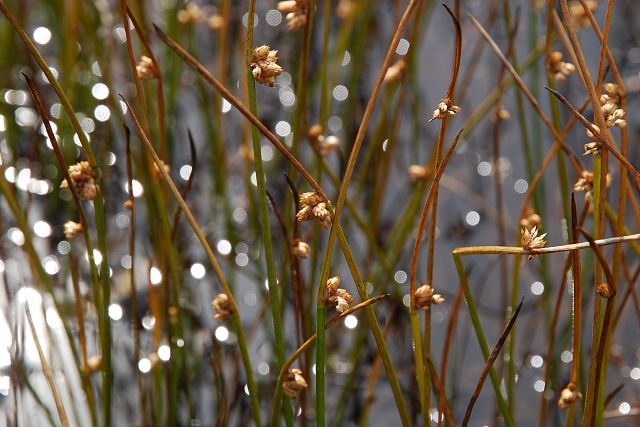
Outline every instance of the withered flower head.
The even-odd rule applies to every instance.
[[[574,382],[570,382],[560,393],[560,397],[558,401],[558,405],[559,409],[563,410],[575,403],[578,399],[582,397],[580,393],[578,392],[576,384]]]
[[[414,164],[409,166],[408,171],[410,181],[415,182],[427,180],[431,173],[430,169],[422,165]]]
[[[299,392],[307,387],[307,383],[302,374],[302,370],[295,368],[289,369],[283,378],[282,382],[282,386],[284,393],[288,396],[292,398],[296,398],[299,394]]]
[[[415,305],[417,310],[426,310],[429,306],[433,304],[438,305],[443,303],[445,299],[442,295],[434,293],[434,289],[430,284],[426,284],[417,288],[415,292]]]
[[[84,230],[84,225],[81,223],[77,223],[73,221],[67,221],[64,225],[64,233],[66,238],[69,239],[73,238],[81,234]]]
[[[305,258],[307,258],[311,250],[309,245],[305,242],[299,239],[294,239],[292,249],[292,251],[295,257],[300,259]]]
[[[138,76],[140,80],[150,80],[159,78],[160,72],[158,68],[151,58],[143,55],[140,61],[136,67],[136,71]]]
[[[337,275],[328,279],[322,290],[322,293],[319,300],[327,307],[331,307],[335,306],[336,310],[341,313],[347,310],[354,299],[345,289],[339,288],[340,283],[340,279]]]
[[[331,223],[331,216],[327,208],[326,204],[318,194],[314,192],[305,192],[298,197],[302,208],[297,212],[296,217],[298,222],[306,221],[315,218],[323,228],[327,228]]]
[[[521,242],[523,249],[528,251],[543,248],[547,242],[544,240],[546,233],[539,236],[538,235],[539,230],[534,226],[531,230],[527,229],[521,229],[522,233]],[[529,259],[531,259],[536,255],[529,255]]]
[[[462,110],[460,107],[452,104],[452,100],[446,97],[443,101],[438,104],[438,108],[434,111],[431,118],[428,122],[431,122],[437,119],[443,119],[448,116],[453,116]]]
[[[216,296],[212,302],[212,306],[216,313],[214,316],[215,320],[224,321],[230,318],[233,314],[232,308],[229,303],[228,297],[225,293],[221,293]]]
[[[79,200],[94,200],[97,194],[97,187],[95,183],[95,177],[97,176],[95,172],[87,161],[82,161],[68,167],[68,171],[78,194]],[[65,178],[60,185],[61,189],[69,188],[69,184]]]
[[[255,48],[252,54],[252,61],[250,65],[252,69],[252,74],[255,80],[259,83],[273,87],[276,81],[276,77],[282,73],[283,69],[276,62],[278,58],[277,54],[278,50],[271,50],[268,44]]]

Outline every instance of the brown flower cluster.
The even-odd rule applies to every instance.
[[[307,258],[311,250],[309,244],[297,238],[293,240],[292,251],[293,254],[296,258],[300,259]]]
[[[316,124],[311,126],[307,132],[308,138],[311,144],[321,155],[326,156],[330,154],[337,149],[340,145],[340,141],[338,137],[331,135],[325,137],[323,134],[323,128],[320,124]]]
[[[523,229],[530,230],[534,227],[540,229],[542,225],[542,221],[540,216],[536,212],[534,208],[530,208],[525,211],[524,216],[520,220],[520,227]]]
[[[433,304],[438,305],[444,303],[445,299],[442,295],[434,293],[434,289],[430,284],[426,284],[417,288],[415,292],[415,305],[417,310],[426,310],[429,306]]]
[[[574,192],[586,192],[585,197],[591,197],[591,193],[593,189],[593,173],[587,170],[583,170],[580,178],[576,182],[574,186]],[[612,178],[610,174],[607,174],[606,179],[606,186],[609,187],[612,182]]]
[[[341,313],[347,310],[354,299],[345,289],[339,288],[340,283],[340,279],[337,275],[328,279],[322,290],[322,293],[319,300],[327,307],[331,307],[335,306],[336,310]]]
[[[448,116],[453,116],[462,110],[460,107],[452,104],[452,100],[449,98],[445,98],[442,102],[438,104],[438,108],[434,111],[431,118],[428,122],[431,122],[437,119],[443,119]]]
[[[299,197],[299,201],[302,206],[296,215],[297,221],[300,222],[307,221],[315,218],[320,223],[321,227],[326,228],[331,224],[331,216],[327,208],[326,204],[318,194],[314,192],[304,192]]]
[[[425,181],[428,179],[431,174],[431,169],[422,165],[413,164],[409,166],[408,171],[410,181],[414,182]]]
[[[404,59],[400,59],[388,68],[383,81],[386,85],[396,81],[400,79],[404,73],[407,67],[406,61]]]
[[[547,233],[538,236],[539,229],[535,226],[531,229],[522,228],[521,244],[523,248],[528,251],[543,248],[547,242],[544,239]],[[536,255],[529,255],[528,259],[530,260]]]
[[[605,93],[601,95],[600,100],[601,108],[605,121],[607,127],[609,128],[615,126],[621,128],[625,128],[627,124],[626,119],[626,113],[621,104],[621,94],[618,85],[611,83],[606,83],[604,86]]]
[[[140,80],[151,80],[159,78],[160,72],[158,68],[152,59],[148,57],[143,55],[140,61],[136,67],[136,71],[138,76]]]
[[[569,382],[569,384],[561,391],[559,400],[558,401],[558,407],[562,410],[566,409],[573,404],[580,398],[583,396],[578,392],[576,384],[573,382]]]
[[[590,154],[594,156],[599,155],[601,146],[601,142],[600,142],[595,134],[588,129],[586,129],[586,135],[590,142],[585,144],[584,145],[584,151],[583,155],[588,155]],[[592,126],[598,134],[600,132],[600,128],[594,124]]]
[[[340,0],[336,8],[336,15],[339,19],[346,20],[354,14],[356,10],[356,4],[355,0]]]
[[[233,315],[233,311],[229,303],[228,297],[225,293],[221,293],[216,296],[212,302],[212,306],[216,313],[214,316],[215,320],[224,321],[228,319]]]
[[[206,20],[208,27],[215,31],[220,30],[224,25],[224,18],[215,11],[215,7],[205,6],[201,8],[197,3],[191,1],[185,5],[185,9],[180,10],[177,15],[178,22],[184,25],[192,24],[196,24]]]
[[[79,200],[94,200],[97,194],[97,187],[95,183],[96,174],[95,172],[87,161],[81,161],[79,163],[69,166],[68,171],[78,194]],[[60,184],[60,188],[65,189],[69,189],[69,184],[65,178]]]
[[[569,3],[569,11],[575,22],[578,27],[579,28],[589,27],[590,23],[587,12],[586,12],[581,3],[581,2],[576,0]],[[596,10],[598,5],[597,1],[593,0],[587,0],[585,3],[589,11],[593,14]]]
[[[307,383],[300,369],[294,368],[288,370],[284,376],[282,382],[282,386],[284,393],[288,396],[292,398],[296,398],[299,394],[301,390],[307,388]]]
[[[84,230],[84,225],[81,223],[77,223],[73,221],[69,221],[64,224],[64,234],[67,239],[70,239],[75,237],[81,234]]]
[[[286,20],[287,26],[290,31],[299,31],[305,27],[307,20],[307,11],[308,7],[307,0],[285,0],[277,2],[277,10],[286,15]]]
[[[254,78],[257,82],[271,87],[275,86],[276,77],[282,73],[283,69],[276,62],[278,58],[277,54],[278,50],[271,50],[268,45],[263,45],[254,49],[252,53],[251,63],[252,73]]]
[[[569,75],[575,71],[575,66],[570,63],[562,61],[563,55],[560,51],[554,51],[549,55],[548,62],[548,67],[550,72],[553,76],[554,80],[560,81],[564,81]]]

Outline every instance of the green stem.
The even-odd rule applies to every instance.
[[[267,270],[267,278],[270,297],[275,339],[275,349],[277,360],[275,368],[278,373],[284,361],[284,342],[280,303],[280,291],[277,284],[276,273],[268,211],[268,202],[266,192],[266,182],[263,162],[261,154],[260,133],[257,127],[252,126],[251,131],[257,184],[258,200],[258,212],[263,244],[265,252],[265,259]],[[254,17],[256,4],[256,0],[250,0],[249,5],[246,42],[247,76],[247,82],[250,112],[258,118],[255,81],[249,65],[253,47]],[[289,399],[285,398],[283,403],[287,425],[293,425],[293,413],[289,403]]]

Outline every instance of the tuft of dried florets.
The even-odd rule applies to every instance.
[[[602,283],[597,287],[596,291],[598,295],[605,299],[609,299],[615,295],[615,291],[612,286],[605,282],[603,283]]]
[[[431,173],[431,169],[424,166],[416,164],[409,165],[408,172],[410,181],[414,182],[423,181],[427,180]]]
[[[511,119],[511,113],[502,106],[497,110],[496,115],[495,117],[497,121],[507,121]]]
[[[77,223],[73,221],[69,221],[64,224],[64,234],[67,239],[70,239],[75,237],[83,233],[84,229],[84,225],[81,223]]]
[[[218,31],[222,29],[224,26],[224,18],[220,15],[216,13],[207,18],[207,24],[210,29],[214,31]]]
[[[154,61],[150,58],[143,55],[140,61],[136,67],[136,71],[138,76],[140,80],[150,80],[159,78],[160,72],[157,66]]]
[[[385,75],[383,82],[386,84],[388,84],[399,80],[404,73],[407,65],[405,59],[401,59],[389,67]]]
[[[589,154],[594,155],[599,155],[601,146],[601,144],[594,133],[590,129],[586,128],[586,135],[590,142],[584,145],[584,151],[583,155],[587,155]],[[592,126],[598,134],[600,132],[600,128],[594,124]]]
[[[434,289],[430,284],[426,284],[417,288],[415,292],[415,307],[418,311],[419,309],[426,310],[429,306],[433,304],[438,305],[443,303],[445,299],[442,295],[434,293]]]
[[[583,170],[580,177],[575,183],[573,188],[575,192],[585,192],[585,199],[590,200],[592,196],[594,181],[593,173],[587,170]],[[612,176],[608,173],[606,176],[606,180],[605,184],[608,189],[612,185]]]
[[[99,371],[102,365],[102,360],[101,356],[94,355],[87,359],[87,363],[86,364],[83,368],[85,374],[87,375],[91,375]]]
[[[321,155],[326,156],[330,154],[337,149],[340,145],[340,141],[338,137],[331,135],[325,137],[323,134],[323,127],[319,124],[315,124],[308,129],[307,134],[310,143]]]
[[[299,201],[302,207],[297,213],[296,216],[298,222],[308,221],[315,218],[320,223],[321,227],[326,228],[331,224],[331,216],[327,208],[326,204],[318,194],[314,192],[308,192],[300,194]]]
[[[578,28],[584,28],[589,26],[590,22],[587,13],[582,5],[580,1],[573,1],[569,3],[569,11],[575,22]],[[597,1],[593,0],[587,0],[585,3],[589,11],[593,14],[596,10],[598,5]]]
[[[287,372],[283,377],[282,382],[282,386],[284,393],[288,396],[292,398],[296,398],[299,394],[301,390],[307,388],[307,383],[302,374],[302,370],[295,368],[287,370]]]
[[[356,2],[353,0],[340,0],[336,8],[336,16],[340,19],[345,20],[352,16],[356,9]]]
[[[545,246],[546,242],[544,239],[547,233],[538,236],[539,229],[535,226],[531,229],[522,228],[521,244],[524,250],[529,251],[542,248]],[[527,258],[531,259],[537,255],[532,254]]]
[[[542,221],[540,216],[536,212],[534,208],[530,208],[525,211],[524,215],[520,221],[520,228],[529,230],[535,227],[538,229],[540,229],[542,225]]]
[[[449,116],[453,116],[462,110],[460,107],[452,104],[452,100],[450,98],[446,98],[438,104],[438,108],[434,111],[431,118],[428,122],[431,122],[437,119],[443,119]]]
[[[615,83],[606,83],[604,86],[604,94],[600,96],[601,111],[604,117],[606,125],[609,128],[615,126],[621,128],[625,128],[627,124],[626,119],[626,113],[622,106],[622,97],[620,89]]]
[[[254,49],[251,60],[252,75],[257,82],[272,87],[275,85],[276,77],[282,73],[283,69],[276,63],[278,58],[277,54],[278,50],[271,50],[268,45],[263,45]]]
[[[563,410],[567,408],[576,402],[576,401],[583,396],[578,392],[576,384],[573,382],[569,382],[569,384],[561,391],[559,400],[558,401],[558,405],[559,409]]]
[[[195,2],[192,1],[186,4],[185,9],[179,11],[177,17],[178,21],[182,24],[194,24],[200,22],[205,17],[201,9]]]
[[[328,279],[322,290],[320,297],[320,302],[324,304],[327,307],[335,307],[337,311],[341,313],[347,310],[354,299],[345,289],[339,288],[340,283],[340,279],[337,275]]]
[[[293,240],[292,251],[293,255],[297,258],[300,259],[307,258],[310,252],[310,246],[305,242],[297,238]]]
[[[569,75],[575,71],[575,66],[570,63],[562,61],[563,55],[560,51],[554,51],[549,55],[548,62],[548,67],[550,72],[555,80],[560,81],[564,81]]]
[[[97,176],[95,172],[87,161],[81,161],[79,163],[69,166],[68,171],[78,194],[79,200],[94,200],[97,194],[97,187],[95,183],[95,177]],[[60,188],[65,189],[69,188],[69,184],[65,178],[60,184]]]
[[[276,8],[282,13],[286,15],[286,20],[287,26],[290,31],[299,31],[306,25],[307,19],[307,0],[285,0],[278,2]]]
[[[233,315],[233,311],[229,303],[228,297],[225,293],[221,293],[216,296],[212,302],[212,307],[216,313],[214,316],[215,320],[224,321],[228,319]]]

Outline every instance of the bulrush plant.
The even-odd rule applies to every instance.
[[[629,141],[640,130],[634,102],[637,91],[634,3],[630,0],[471,1],[447,0],[443,6],[428,1],[230,0],[67,2],[0,0],[0,70],[0,280],[0,425],[17,426],[272,426],[413,425],[572,426],[636,425],[640,372],[636,354],[640,257],[640,154]]]

